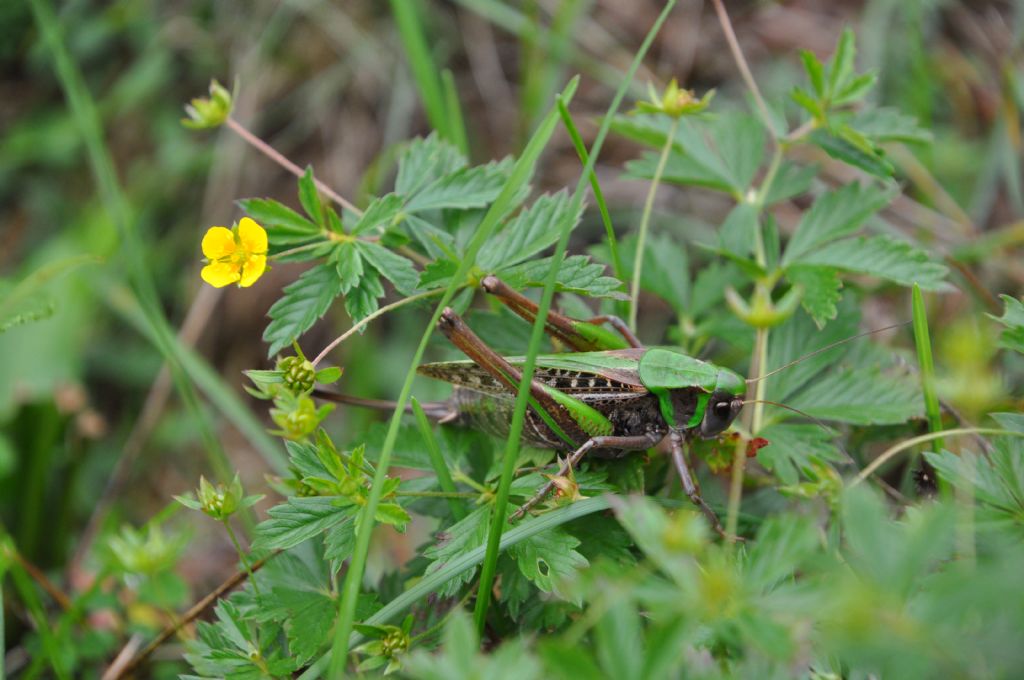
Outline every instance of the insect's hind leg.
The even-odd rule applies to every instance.
[[[575,467],[586,453],[594,448],[612,448],[626,450],[644,450],[656,445],[662,437],[661,433],[651,432],[647,434],[632,436],[597,436],[589,439],[565,460],[556,476],[565,476],[571,468]],[[556,487],[553,480],[547,483],[532,497],[509,517],[510,522],[521,517],[550,493]]]
[[[552,310],[546,316],[545,331],[551,336],[580,352],[620,349],[627,345],[633,347],[642,347],[641,343],[620,318],[612,316],[599,316],[587,321],[576,320]],[[512,288],[495,276],[491,275],[484,278],[481,283],[482,288],[489,294],[494,296],[516,314],[528,322],[533,322],[536,318],[539,307],[536,303]],[[602,323],[607,323],[620,333],[625,340],[626,344],[613,333],[601,327]]]
[[[682,448],[683,438],[682,434],[677,431],[672,431],[669,435],[670,445],[672,458],[682,483],[684,491],[690,500],[698,507],[708,520],[714,530],[723,537],[736,540],[726,534],[717,516],[702,498],[688,467],[684,457]]]

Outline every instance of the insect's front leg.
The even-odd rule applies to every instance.
[[[672,458],[682,483],[684,491],[692,502],[700,509],[716,532],[724,538],[734,539],[726,534],[717,516],[703,499],[692,476],[683,454],[683,443],[684,439],[682,433],[677,430],[672,430],[669,434],[669,438]]]
[[[576,320],[551,310],[546,317],[545,330],[548,334],[580,352],[620,349],[627,345],[636,348],[642,347],[640,341],[620,318],[609,315],[598,316],[586,321]],[[484,278],[480,285],[487,293],[496,297],[511,310],[525,320],[532,323],[536,318],[539,307],[536,303],[512,288],[495,276],[491,275]],[[609,324],[625,338],[626,343],[601,326],[605,323]]]
[[[662,437],[661,433],[655,432],[650,432],[644,435],[630,436],[602,436],[592,437],[581,446],[566,459],[556,476],[565,476],[571,468],[575,468],[584,455],[593,448],[609,448],[625,450],[644,450],[652,447],[658,443]],[[547,483],[532,497],[509,517],[510,522],[521,517],[550,493],[556,487],[553,480]]]

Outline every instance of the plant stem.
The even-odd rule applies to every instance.
[[[414,397],[411,401],[413,411],[422,436],[425,442],[438,483],[449,499],[448,505],[456,521],[463,519],[467,515],[464,506],[458,500],[456,488],[437,442],[430,424],[418,400]],[[475,498],[477,494],[469,494]]]
[[[395,491],[393,496],[400,497],[444,498],[453,499],[476,499],[480,494],[472,492],[444,491]]]
[[[301,178],[304,174],[303,170],[289,160],[283,155],[250,131],[233,118],[229,116],[225,121],[225,125],[260,152],[295,176]],[[362,215],[362,211],[317,178],[313,178],[318,190],[344,208],[352,212],[358,216]]]
[[[1007,436],[1024,437],[1024,433],[1008,430],[989,428],[956,428],[939,432],[926,434],[908,439],[887,449],[861,471],[847,487],[851,488],[859,484],[869,477],[872,473],[898,454],[919,444],[947,437],[972,434],[981,434]]]
[[[730,20],[722,0],[712,0],[722,29],[737,66],[746,85],[754,99],[765,126],[776,145],[778,140],[770,113],[739,45]]]
[[[258,599],[262,596],[257,583],[253,577],[253,570],[246,554],[241,547],[239,542],[233,529],[231,528],[229,518],[224,518],[223,523],[234,547],[248,575],[250,582],[252,583],[253,589]]]
[[[282,551],[278,550],[252,564],[251,569],[237,572],[218,586],[189,609],[178,621],[168,626],[111,679],[117,680],[132,673],[150,655],[161,645],[175,634],[183,627],[197,618],[221,597],[236,587],[265,565],[272,558]]]
[[[680,118],[674,117],[663,147],[646,197],[637,240],[633,266],[629,316],[628,323],[630,330],[636,333],[640,286],[646,237],[653,208],[654,201],[679,124]]]
[[[380,308],[357,322],[348,330],[325,347],[316,357],[311,363],[315,367],[323,360],[328,353],[334,349],[361,328],[368,324],[371,321],[393,310],[417,300],[423,299],[431,296],[443,293],[443,289],[437,289],[419,293],[412,295]]]

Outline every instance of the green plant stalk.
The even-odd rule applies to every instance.
[[[561,232],[542,293],[522,369],[522,373],[509,431],[502,472],[488,534],[486,558],[482,567],[474,616],[478,635],[482,635],[490,600],[491,588],[496,571],[501,535],[504,529],[509,493],[520,446],[520,437],[524,424],[529,395],[529,386],[533,378],[536,358],[545,329],[546,318],[552,301],[559,267],[571,234],[572,221],[566,220],[561,226]],[[572,215],[577,213],[582,204],[585,188],[611,125],[612,117],[617,110],[642,60],[676,0],[669,0],[645,38],[612,101],[596,136],[586,164],[582,171],[567,214]],[[567,106],[566,100],[561,97],[563,106]]]
[[[919,362],[922,388],[930,433],[942,432],[941,413],[935,385],[935,374],[926,309],[920,287],[916,282],[912,290],[912,314],[915,343]],[[940,450],[945,447],[942,438],[936,440],[935,446]]]
[[[447,67],[442,72],[442,82],[445,99],[445,106],[451,139],[465,157],[469,157],[469,146],[468,137],[460,104],[453,74]]]
[[[44,663],[48,662],[57,677],[63,680],[70,677],[68,671],[63,665],[60,654],[59,646],[38,595],[35,590],[30,577],[17,562],[12,562],[10,566],[11,578],[31,618],[34,622],[42,644],[42,653],[34,658],[32,663],[21,677],[30,679],[39,676],[42,670]]]
[[[457,137],[453,132],[442,88],[439,72],[428,47],[418,8],[419,4],[418,0],[391,0],[390,4],[406,56],[431,126],[445,138],[458,145]]]
[[[0,543],[0,680],[5,680],[6,676],[5,671],[5,665],[4,661],[6,657],[5,638],[5,607],[3,595],[3,585],[8,567],[8,560],[6,547]],[[0,537],[0,541],[4,541],[7,539]]]
[[[258,600],[261,596],[261,593],[254,577],[254,574],[248,557],[242,548],[233,529],[231,528],[229,518],[225,518],[222,522],[226,530],[234,548],[239,558],[245,569],[254,592]]]
[[[442,455],[430,424],[418,400],[414,396],[411,400],[412,408],[421,434],[423,438],[440,487],[447,495],[449,508],[457,521],[463,519],[467,514],[463,505],[453,494],[458,493],[447,466]]]
[[[542,122],[514,167],[508,182],[485,215],[470,242],[456,272],[437,306],[413,356],[385,437],[369,496],[359,519],[361,530],[357,536],[352,558],[344,580],[330,658],[329,678],[343,678],[349,646],[348,642],[354,623],[356,604],[368,555],[370,536],[390,460],[396,442],[399,427],[418,367],[430,338],[444,308],[454,296],[474,264],[478,250],[490,236],[513,199],[528,180],[537,160],[554,130],[557,119],[553,111]],[[563,92],[563,97],[570,98],[578,86],[578,78],[574,78]]]
[[[590,173],[591,188],[605,229],[613,272],[617,279],[624,280],[623,268],[614,229],[609,210],[597,177],[596,171],[592,169]],[[567,108],[559,100],[558,104],[563,123],[568,133],[582,164],[586,166],[590,157],[582,138]]]
[[[860,472],[848,486],[849,489],[859,484],[865,480],[875,471],[899,453],[920,444],[936,440],[947,436],[974,435],[972,434],[1024,437],[1024,433],[1010,430],[991,428],[955,428],[941,432],[925,434],[905,440],[889,448],[876,458]]]
[[[187,409],[194,418],[201,435],[211,466],[216,473],[224,478],[229,478],[230,464],[202,410],[194,388],[187,379],[174,343],[174,335],[162,313],[156,288],[145,263],[144,251],[129,214],[127,203],[119,185],[112,157],[104,144],[100,121],[94,102],[60,35],[59,22],[47,0],[30,0],[30,5],[46,46],[53,58],[57,75],[68,101],[70,109],[83,137],[94,176],[105,207],[117,227],[121,239],[123,260],[158,349],[167,361],[173,381]]]
[[[480,546],[449,561],[441,569],[418,580],[415,585],[397,597],[364,621],[365,625],[383,625],[396,620],[418,601],[434,592],[451,579],[481,563],[486,555],[486,546]],[[587,515],[606,510],[610,507],[608,496],[587,498],[571,505],[561,507],[537,517],[529,517],[502,535],[499,549],[505,550],[521,542],[558,526]],[[331,653],[326,653],[299,676],[300,680],[313,680],[320,677],[329,663]],[[349,642],[349,647],[355,646],[365,639],[361,633],[352,633]],[[654,499],[661,503],[666,499]]]
[[[674,116],[663,147],[647,194],[639,227],[633,266],[628,327],[636,334],[640,287],[643,265],[645,243],[655,198],[679,124],[679,118]]]

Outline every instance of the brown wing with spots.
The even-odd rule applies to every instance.
[[[537,367],[535,371],[535,379],[566,394],[580,398],[591,397],[605,399],[615,399],[619,394],[624,398],[634,398],[639,394],[646,394],[647,390],[641,386],[628,384],[605,376],[562,368]],[[498,396],[509,395],[505,386],[472,361],[456,361],[426,364],[418,368],[420,374],[484,393]]]

